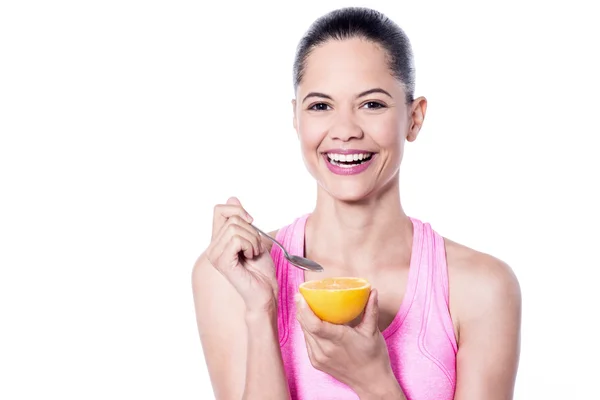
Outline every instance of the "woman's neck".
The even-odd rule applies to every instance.
[[[311,256],[328,263],[343,264],[345,269],[358,269],[374,267],[378,264],[389,263],[391,259],[409,260],[412,241],[412,222],[402,208],[399,191],[399,185],[397,180],[387,187],[376,197],[357,203],[349,203],[336,200],[320,188],[315,209],[307,221],[306,235],[307,245]]]

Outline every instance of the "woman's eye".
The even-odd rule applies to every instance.
[[[329,106],[327,104],[323,103],[316,103],[309,108],[310,110],[321,111],[327,111]]]
[[[371,109],[375,109],[384,108],[385,106],[379,102],[371,101],[364,104],[365,108]]]

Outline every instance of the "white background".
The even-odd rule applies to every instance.
[[[212,394],[197,334],[190,282],[191,266],[208,242],[212,206],[235,194],[265,230],[277,229],[314,206],[315,185],[302,162],[292,124],[292,62],[297,41],[313,19],[338,6],[363,4],[352,1],[253,2],[145,1],[4,1],[0,5],[0,399],[211,399]],[[521,360],[516,399],[599,399],[600,355],[598,256],[598,139],[599,78],[597,13],[582,2],[470,2],[368,1],[403,26],[413,42],[417,68],[417,92],[430,100],[426,122],[418,140],[407,146],[401,177],[402,198],[408,214],[431,223],[440,234],[505,260],[515,269],[522,286],[524,304]]]

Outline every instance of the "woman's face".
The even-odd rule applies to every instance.
[[[358,201],[377,194],[393,179],[397,177],[403,154],[405,140],[414,141],[421,126],[426,108],[426,100],[421,98],[408,105],[402,83],[395,78],[389,68],[386,52],[373,43],[360,39],[341,40],[331,40],[314,49],[307,58],[302,82],[298,85],[294,107],[294,126],[299,137],[304,161],[308,169],[322,188],[335,198],[346,201]]]

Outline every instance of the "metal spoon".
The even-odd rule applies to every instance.
[[[294,255],[290,255],[283,246],[278,241],[261,230],[252,224],[249,224],[254,228],[262,235],[267,238],[280,247],[283,252],[286,259],[293,265],[301,269],[311,271],[321,272],[324,270],[321,265],[313,261],[306,258]]]

